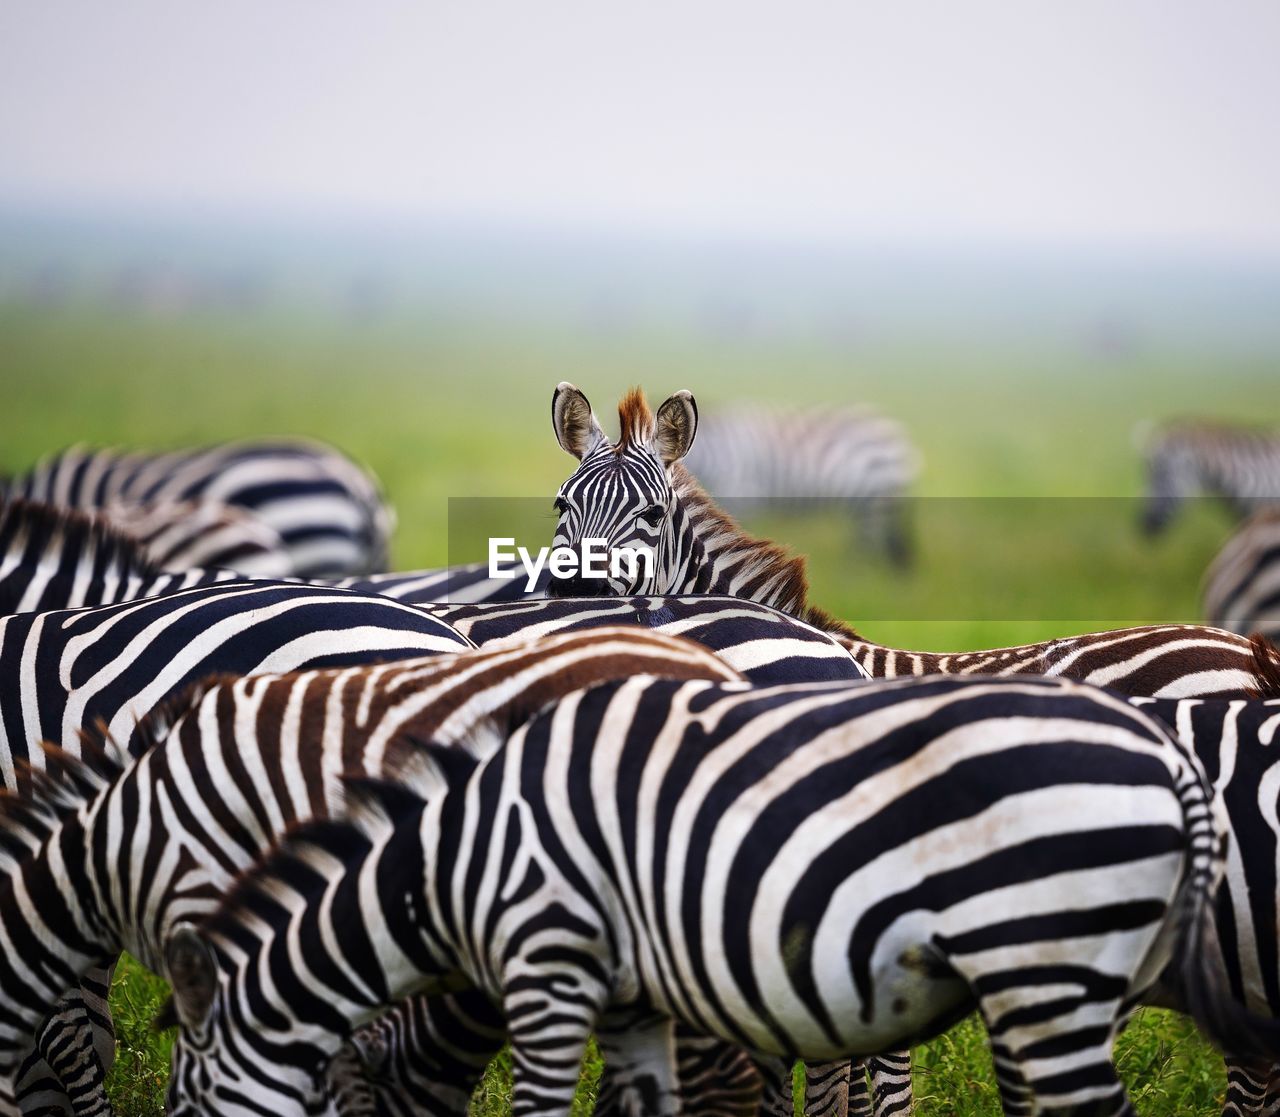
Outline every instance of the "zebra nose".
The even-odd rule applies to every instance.
[[[607,579],[602,577],[585,577],[576,571],[573,575],[561,578],[552,577],[548,583],[547,592],[548,596],[557,598],[580,597],[597,597],[610,596],[614,593]]]

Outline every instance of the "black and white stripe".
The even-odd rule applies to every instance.
[[[303,439],[230,443],[205,449],[154,454],[74,447],[49,458],[8,484],[10,494],[73,509],[110,511],[113,507],[207,501],[229,505],[252,515],[281,538],[290,564],[285,574],[303,576],[340,576],[373,572],[385,569],[393,517],[373,476],[333,448]],[[210,556],[208,565],[235,567],[229,556]]]
[[[700,418],[697,440],[685,463],[711,495],[737,509],[758,505],[784,511],[833,506],[852,517],[863,545],[902,564],[909,556],[905,499],[920,470],[920,458],[901,425],[868,409],[844,407],[806,410],[769,409],[761,405],[740,405]]]
[[[1202,770],[1159,725],[1113,696],[1063,681],[937,679],[774,688],[637,680],[588,688],[534,719],[479,765],[463,764],[458,750],[403,749],[409,785],[357,784],[349,822],[310,827],[250,878],[201,929],[177,929],[165,948],[181,1027],[170,1085],[171,1115],[312,1112],[316,1075],[350,1032],[398,996],[458,979],[501,1003],[512,1039],[514,1115],[569,1113],[588,1036],[595,1032],[621,1098],[654,1117],[679,1111],[671,1021],[763,1053],[824,1059],[873,1052],[932,1034],[976,1006],[989,1026],[1005,1105],[1013,1112],[1087,1104],[1095,1114],[1133,1113],[1111,1063],[1111,1042],[1130,1009],[1172,962],[1202,1024],[1219,1041],[1261,1056],[1280,1051],[1280,1031],[1236,1009],[1206,941],[1221,849]]]
[[[1142,526],[1151,534],[1163,531],[1186,500],[1199,497],[1213,498],[1224,502],[1235,517],[1242,518],[1261,507],[1280,502],[1280,433],[1207,421],[1188,421],[1170,424],[1157,432],[1145,446],[1146,490],[1142,515]]]
[[[0,961],[0,1069],[11,1070],[24,1042],[55,998],[95,960],[126,948],[145,963],[160,969],[160,944],[171,927],[206,913],[235,880],[290,824],[328,811],[341,772],[355,766],[377,773],[386,743],[399,732],[425,733],[441,740],[467,742],[476,725],[517,723],[560,695],[601,680],[647,675],[734,680],[738,675],[695,644],[653,633],[601,629],[561,635],[522,646],[382,664],[247,678],[205,688],[167,712],[144,718],[136,739],[157,742],[134,763],[121,764],[109,732],[103,735],[104,752],[91,751],[94,770],[75,765],[69,749],[50,753],[48,769],[56,775],[70,770],[70,786],[43,775],[45,753],[26,777],[37,795],[7,798],[0,813],[0,847],[11,849],[0,882],[0,929],[6,942],[20,944],[21,951]],[[484,1028],[493,1013],[473,995],[436,1008],[450,1020],[449,1042],[470,1054],[481,1041],[480,1069],[499,1045]],[[457,1112],[459,1068],[428,1084],[444,1101],[436,1112]],[[387,1058],[425,1057],[438,1067],[440,1051],[415,1051],[404,1044],[428,1036],[402,1033]],[[411,1028],[427,1028],[431,1014],[407,1015]]]
[[[1273,641],[1280,640],[1280,508],[1259,510],[1242,524],[1213,560],[1204,577],[1202,599],[1202,611],[1207,623],[1241,634],[1260,632]]]
[[[27,766],[42,767],[45,753],[31,746],[46,739],[76,753],[82,732],[102,723],[122,750],[139,751],[146,742],[137,723],[165,701],[209,674],[244,674],[407,658],[468,648],[469,642],[444,622],[399,602],[342,590],[263,581],[219,584],[98,608],[23,614],[0,618],[0,786],[14,790]],[[101,1059],[94,1052],[93,1037],[73,1025],[79,1017],[96,1026],[98,1036],[110,1035],[106,976],[98,970],[67,1004],[56,1023],[40,1034],[40,1050],[59,1056],[54,1076],[34,1062],[27,1068],[22,1093],[27,1110],[60,1091],[57,1084],[81,1083],[72,1093],[77,1113],[105,1112]]]
[[[712,595],[527,600],[504,603],[431,605],[426,608],[482,648],[505,641],[538,638],[556,633],[621,623],[683,637],[709,648],[746,678],[760,684],[868,679],[869,675],[835,638],[781,611],[746,600]]]

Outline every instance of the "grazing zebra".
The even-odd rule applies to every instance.
[[[465,649],[471,644],[442,621],[396,601],[329,588],[266,582],[242,582],[199,587],[163,596],[88,609],[0,617],[0,787],[14,789],[27,765],[42,765],[44,754],[29,745],[44,738],[78,752],[81,732],[102,723],[120,747],[137,752],[146,743],[136,724],[157,706],[210,673],[246,674],[407,658]],[[40,1039],[41,1051],[58,1055],[53,1075],[33,1062],[25,1076],[23,1104],[30,1111],[44,1095],[58,1092],[51,1079],[79,1085],[71,1094],[77,1114],[106,1112],[101,1065],[111,1054],[106,972],[98,971],[86,981],[81,995]],[[100,1052],[95,1055],[85,1035],[67,1043],[65,1019],[86,1018],[97,1028]]]
[[[374,477],[336,450],[315,442],[295,440],[231,443],[200,450],[147,454],[74,447],[53,456],[8,483],[9,494],[80,510],[106,510],[114,506],[206,500],[230,505],[252,514],[282,539],[291,567],[283,573],[301,576],[339,576],[370,573],[385,568],[393,518]],[[235,566],[223,557],[211,556],[208,565]]]
[[[854,680],[869,677],[843,646],[831,636],[780,611],[745,600],[709,595],[696,596],[526,600],[517,602],[429,606],[425,607],[480,647],[504,641],[537,637],[564,631],[614,624],[635,625],[690,639],[710,649],[749,680],[760,683]]]
[[[818,500],[851,512],[863,542],[901,566],[909,560],[910,544],[905,516],[905,498],[920,469],[919,456],[899,424],[866,409],[843,408],[783,411],[756,405],[727,409],[701,420],[698,441],[686,464],[714,498],[788,509]]]
[[[1134,1113],[1111,1061],[1111,1042],[1135,1003],[1171,965],[1197,1021],[1217,1042],[1262,1058],[1280,1053],[1280,1028],[1233,1005],[1213,944],[1212,901],[1222,865],[1209,791],[1197,762],[1149,718],[1097,689],[1055,680],[933,678],[861,685],[815,684],[776,687],[634,679],[577,692],[523,726],[484,760],[410,744],[388,750],[406,783],[354,781],[346,820],[311,825],[255,870],[203,925],[175,927],[164,947],[179,1029],[167,1110],[175,1117],[315,1113],[316,1078],[349,1033],[405,994],[467,983],[502,1005],[512,1042],[514,1116],[569,1114],[588,1037],[595,1033],[626,1111],[660,1117],[680,1111],[671,1021],[761,1053],[827,1059],[876,1051],[934,1034],[976,1007],[987,1023],[1006,1112],[1087,1111],[1100,1116]]]
[[[1185,499],[1204,496],[1221,499],[1238,519],[1266,505],[1280,501],[1280,434],[1246,427],[1203,421],[1189,421],[1167,425],[1144,448],[1147,483],[1141,522],[1148,534],[1163,532]]]
[[[113,503],[91,514],[139,542],[148,560],[161,569],[179,571],[196,568],[233,570],[242,576],[280,578],[292,575],[293,563],[278,532],[251,513],[233,505],[205,500],[136,504]]]
[[[162,569],[149,557],[141,543],[93,517],[36,502],[0,499],[0,616],[18,612],[40,612],[127,601],[220,582],[245,580],[245,576],[228,569],[192,567],[171,571]],[[410,604],[456,601],[528,599],[519,581],[488,577],[487,566],[478,565],[382,574],[342,579],[308,579],[307,584],[374,593]]]
[[[158,970],[163,940],[172,927],[205,914],[234,881],[289,825],[329,810],[344,769],[378,773],[387,742],[403,731],[477,748],[561,695],[598,682],[641,675],[728,680],[740,677],[696,644],[650,632],[604,628],[558,635],[520,646],[367,665],[211,682],[167,707],[160,706],[142,718],[134,738],[157,743],[125,765],[108,723],[87,767],[56,746],[34,757],[26,776],[36,795],[7,795],[0,810],[0,847],[8,850],[0,887],[10,898],[0,906],[5,942],[21,945],[17,955],[0,954],[0,1071],[11,1072],[28,1049],[33,1030],[59,997],[94,961],[125,949]],[[491,1012],[472,994],[453,1015],[484,1020]],[[435,1083],[447,1097],[464,1066]]]
[[[1202,611],[1207,623],[1242,634],[1260,632],[1273,640],[1280,640],[1280,508],[1259,510],[1243,524],[1217,555],[1206,573],[1203,584]]]

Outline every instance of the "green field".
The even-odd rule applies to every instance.
[[[171,446],[253,435],[305,433],[336,442],[377,470],[399,511],[395,563],[404,569],[484,556],[449,551],[449,498],[526,496],[548,500],[571,466],[550,433],[549,398],[556,381],[570,379],[588,391],[607,430],[617,395],[636,382],[658,398],[686,386],[706,405],[744,395],[791,403],[868,402],[906,423],[926,461],[917,520],[919,557],[910,574],[895,573],[850,549],[844,524],[770,519],[764,526],[811,556],[813,599],[879,640],[904,646],[960,649],[1016,642],[1126,622],[1197,619],[1199,576],[1229,527],[1217,510],[1196,507],[1158,544],[1143,540],[1132,527],[1141,477],[1130,434],[1137,421],[1203,413],[1256,422],[1280,420],[1274,363],[1261,358],[1144,354],[1106,360],[1069,348],[953,353],[938,347],[848,350],[798,339],[734,344],[680,332],[604,338],[472,324],[435,327],[395,320],[376,324],[298,315],[119,320],[89,308],[44,312],[0,307],[0,471],[21,470],[41,454],[75,441]],[[1217,1113],[1224,1081],[1220,1063],[1179,1017],[1142,1013],[1121,1042],[1121,1068],[1143,1115]],[[158,983],[126,962],[116,984],[121,1050],[112,1079],[120,1115],[159,1114],[166,1054],[146,1026],[159,994]],[[971,1020],[923,1049],[916,1064],[917,1113],[994,1114],[999,1110],[980,1030]],[[498,1067],[477,1096],[476,1113],[504,1113],[505,1081]]]

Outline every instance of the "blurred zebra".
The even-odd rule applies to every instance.
[[[1280,501],[1280,434],[1251,428],[1207,421],[1186,421],[1167,425],[1147,441],[1144,454],[1147,479],[1142,518],[1143,529],[1153,535],[1165,529],[1184,500],[1201,496],[1223,500],[1236,518],[1242,518],[1261,507]]]
[[[1089,634],[1015,647],[960,653],[899,651],[861,638],[852,628],[809,603],[804,560],[767,541],[750,538],[709,499],[681,462],[693,444],[699,415],[691,393],[678,391],[653,413],[639,389],[628,394],[619,405],[620,440],[612,444],[599,425],[583,392],[563,382],[553,394],[552,420],[558,442],[581,462],[557,493],[555,546],[580,550],[587,540],[602,540],[609,551],[630,548],[651,553],[654,559],[604,578],[554,577],[547,588],[550,597],[715,594],[746,598],[791,614],[838,639],[873,678],[928,674],[1045,674],[1089,681],[1128,694],[1158,697],[1254,697],[1275,692],[1264,665],[1272,653],[1233,633],[1195,625],[1157,625]]]
[[[835,408],[790,411],[770,409],[760,405],[740,405],[700,419],[697,442],[684,463],[712,496],[737,508],[757,504],[771,508],[802,511],[819,503],[850,513],[863,545],[902,566],[911,557],[906,497],[920,470],[919,455],[899,424],[867,409]]]
[[[1280,508],[1257,511],[1238,529],[1213,560],[1203,579],[1202,613],[1208,623],[1242,634],[1261,633],[1272,640],[1280,640]]]
[[[403,731],[479,749],[501,727],[515,726],[561,695],[600,681],[638,676],[734,680],[740,677],[709,652],[687,641],[650,632],[604,628],[556,636],[519,646],[364,665],[209,682],[142,717],[132,740],[152,744],[131,764],[112,735],[121,721],[104,716],[97,747],[85,745],[90,766],[77,764],[69,748],[36,753],[19,779],[35,792],[0,799],[0,845],[8,849],[0,879],[0,928],[17,953],[0,952],[0,1071],[12,1072],[44,1014],[93,962],[125,949],[159,972],[162,941],[174,926],[201,917],[287,826],[330,810],[343,770],[378,772],[387,742]],[[442,1074],[427,1086],[457,1111],[458,1081],[472,1070],[428,1050]],[[451,1019],[487,1021],[494,1015],[475,994],[436,1007]],[[450,1040],[465,1043],[473,1033],[454,1024]],[[485,1050],[480,1068],[502,1043],[499,1035]]]
[[[210,501],[231,506],[252,515],[281,538],[289,567],[281,573],[302,576],[337,576],[366,574],[386,568],[393,515],[372,475],[333,448],[303,439],[230,443],[205,449],[148,454],[76,446],[50,457],[7,484],[9,494],[69,508],[120,514],[121,506]],[[235,552],[209,554],[205,564],[235,568]]]
[[[457,750],[394,746],[386,763],[402,767],[405,783],[355,781],[344,821],[310,825],[250,874],[202,926],[175,928],[164,948],[179,1029],[167,1108],[172,1117],[314,1113],[316,1077],[351,1031],[414,990],[466,981],[502,1005],[511,1037],[514,1116],[569,1114],[588,1037],[595,1033],[622,1110],[660,1117],[680,1111],[671,1021],[751,1050],[828,1059],[931,1036],[977,1007],[989,1028],[1005,1110],[1133,1114],[1110,1057],[1113,1039],[1136,1003],[1172,965],[1199,1024],[1218,1042],[1260,1058],[1280,1053],[1280,1027],[1234,1006],[1213,943],[1212,900],[1223,863],[1208,791],[1198,764],[1153,721],[1106,693],[1064,681],[936,679],[772,687],[635,679],[582,690],[530,721],[479,763]]]
[[[164,570],[148,554],[142,542],[94,516],[20,499],[0,500],[0,615],[18,612],[39,612],[135,600],[208,584],[245,580],[245,576],[228,569],[194,567]],[[342,579],[288,579],[293,582],[378,594],[409,604],[440,601],[503,600],[529,599],[519,579],[490,578],[485,564],[382,574]]]
[[[208,674],[249,674],[407,658],[466,649],[471,644],[442,621],[412,607],[380,597],[334,589],[262,581],[202,586],[167,595],[95,608],[0,617],[0,786],[11,790],[22,785],[24,771],[42,766],[45,753],[30,746],[44,738],[78,753],[82,733],[102,725],[119,748],[137,753],[148,743],[137,725],[155,708]],[[114,1052],[107,998],[110,972],[99,967],[90,974],[53,1023],[39,1035],[39,1048],[53,1071],[33,1056],[23,1069],[22,1102],[28,1113],[68,1093],[76,1114],[108,1113],[101,1080]]]
[[[294,564],[278,532],[253,514],[235,506],[216,501],[198,500],[136,504],[111,503],[93,515],[137,542],[151,563],[163,570],[184,571],[198,568],[231,570],[242,576],[278,578],[290,576]]]

